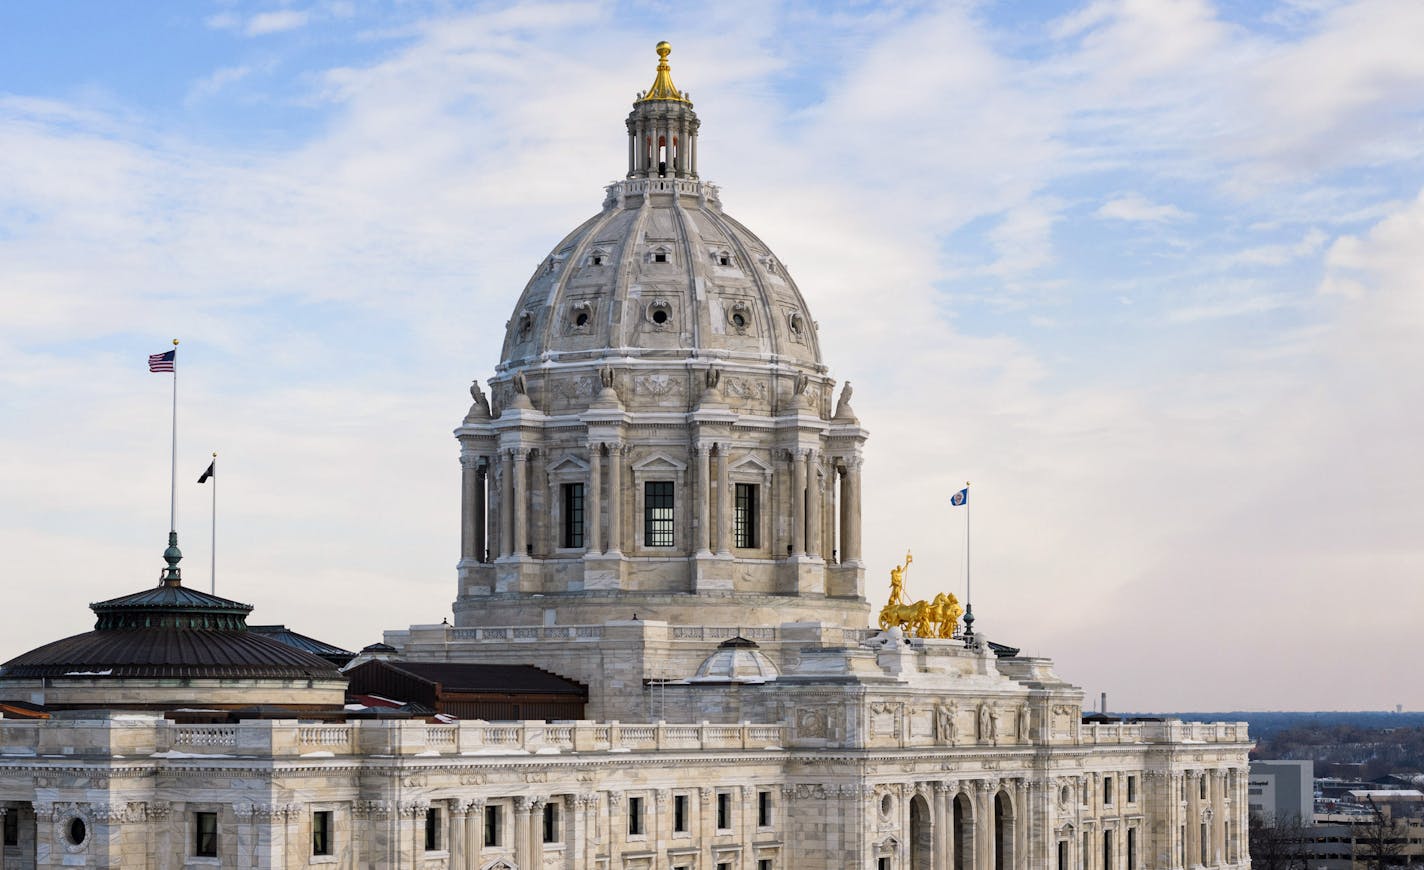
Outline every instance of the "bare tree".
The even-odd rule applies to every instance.
[[[1404,866],[1407,860],[1404,856],[1408,838],[1407,825],[1401,820],[1396,819],[1384,808],[1377,804],[1373,797],[1366,797],[1370,812],[1367,821],[1356,826],[1355,839],[1359,849],[1358,856],[1369,870],[1387,870]]]
[[[1298,814],[1285,820],[1267,819],[1256,813],[1252,813],[1249,818],[1248,838],[1252,870],[1307,870],[1307,832]]]

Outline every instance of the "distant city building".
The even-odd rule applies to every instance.
[[[1248,787],[1248,804],[1250,812],[1258,814],[1269,824],[1297,822],[1308,825],[1312,820],[1314,811],[1314,782],[1312,761],[1282,760],[1250,761]]]
[[[1084,691],[1055,675],[1052,663],[965,629],[955,599],[903,600],[904,564],[892,572],[892,601],[873,628],[862,557],[862,448],[869,435],[821,358],[819,327],[784,264],[757,236],[723,211],[719,190],[699,177],[698,114],[672,80],[663,43],[655,80],[626,117],[627,177],[606,187],[601,208],[543,257],[514,309],[488,396],[477,384],[459,429],[463,530],[453,622],[392,631],[337,671],[333,662],[350,654],[281,628],[264,635],[245,626],[247,606],[182,588],[175,540],[164,586],[95,606],[100,628],[0,665],[0,695],[22,719],[0,719],[0,813],[4,819],[3,870],[58,867],[415,868],[422,870],[974,870],[1247,868],[1248,738],[1245,724],[1082,719]]]

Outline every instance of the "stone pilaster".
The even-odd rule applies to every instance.
[[[609,455],[608,474],[609,483],[607,520],[608,530],[606,549],[610,555],[620,556],[624,548],[624,543],[622,526],[624,495],[622,477],[625,449],[625,445],[620,442],[610,442],[607,446]]]
[[[814,557],[822,556],[821,535],[822,530],[821,515],[822,498],[820,480],[818,451],[812,449],[806,451],[804,456],[805,466],[806,508],[807,514],[805,524],[807,538],[805,548],[808,555]]]
[[[598,442],[589,442],[588,447],[589,464],[587,490],[585,501],[585,509],[587,517],[587,544],[586,551],[591,554],[599,554],[603,553],[602,536],[602,477],[601,473],[602,453],[602,444]]]
[[[715,488],[717,503],[717,518],[715,530],[715,542],[717,555],[728,559],[731,555],[730,546],[730,538],[733,522],[734,502],[729,483],[729,473],[730,457],[727,442],[721,442],[717,449],[717,478]]]

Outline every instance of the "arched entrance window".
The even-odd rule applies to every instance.
[[[967,870],[974,867],[974,826],[972,802],[968,795],[962,793],[955,796],[952,806],[951,832],[952,836],[951,849],[953,860],[952,866],[958,870]]]
[[[660,136],[658,139],[658,151],[657,160],[660,174],[666,174],[669,157],[669,151],[666,137]]]
[[[994,804],[993,834],[994,844],[994,870],[1003,870],[1014,867],[1015,818],[1012,800],[1007,793],[1000,791],[995,795]]]
[[[932,870],[933,834],[930,810],[925,797],[917,794],[910,800],[910,870]]]

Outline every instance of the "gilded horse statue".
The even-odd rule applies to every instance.
[[[891,570],[891,586],[889,599],[879,615],[878,625],[882,631],[898,626],[909,636],[948,639],[953,637],[959,619],[964,611],[953,593],[940,593],[931,601],[917,601],[907,604],[904,599],[904,579],[906,571],[913,560],[908,551],[905,562]]]

